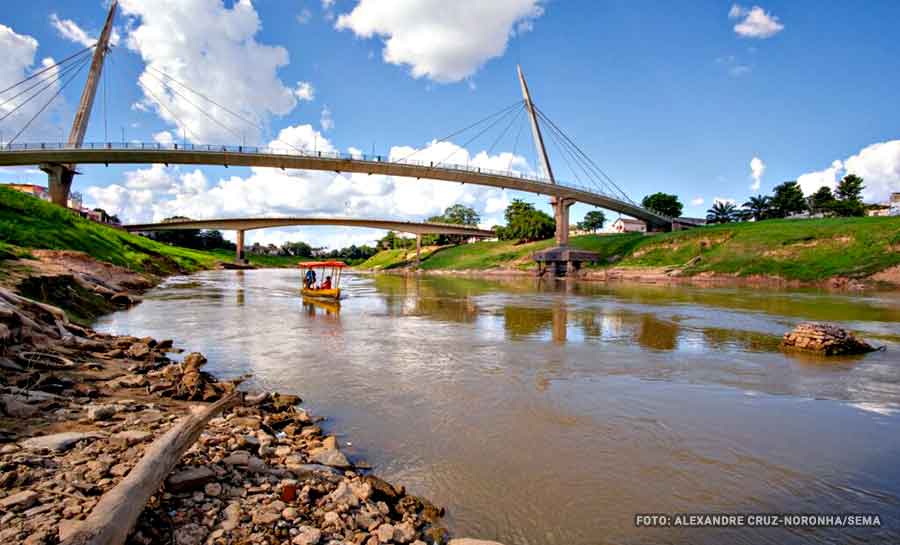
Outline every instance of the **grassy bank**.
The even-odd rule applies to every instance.
[[[127,268],[134,271],[163,275],[179,272],[189,272],[213,266],[220,260],[212,254],[166,245],[111,227],[86,220],[73,213],[23,193],[0,187],[0,259],[26,256],[29,249],[72,250],[84,252],[98,260]]]
[[[614,235],[593,235],[574,237],[571,242],[573,247],[598,252],[602,261],[593,267],[684,267],[684,274],[715,273],[743,276],[764,275],[802,281],[818,281],[837,276],[862,278],[900,264],[900,217],[887,218],[835,218],[811,220],[776,220],[705,227],[686,231],[649,235],[632,234]],[[423,259],[421,267],[425,270],[454,270],[523,269],[533,267],[530,257],[533,252],[552,246],[550,240],[520,245],[505,241],[485,242],[439,249]],[[409,257],[405,252],[394,250],[381,253],[359,266],[366,269],[390,269],[408,265]]]

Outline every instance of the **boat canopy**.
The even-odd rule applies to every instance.
[[[320,261],[318,262],[309,262],[299,263],[298,266],[300,268],[343,268],[348,266],[340,261]]]

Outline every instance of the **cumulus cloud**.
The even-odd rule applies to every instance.
[[[751,191],[756,191],[760,189],[761,185],[761,179],[766,169],[765,164],[759,157],[755,156],[750,160],[751,175],[753,182],[750,187]]]
[[[289,54],[284,47],[261,44],[255,39],[261,27],[260,19],[250,0],[236,0],[229,9],[221,0],[121,0],[122,12],[130,18],[127,46],[141,56],[147,67],[138,79],[145,96],[135,107],[139,110],[152,110],[181,133],[184,128],[192,141],[206,143],[227,143],[242,139],[250,143],[260,142],[261,130],[238,120],[223,110],[179,88],[180,95],[162,83],[164,79],[158,72],[167,74],[259,125],[265,125],[272,116],[281,116],[293,111],[298,101],[295,91],[279,79],[278,70],[289,63]],[[224,124],[227,129],[208,118],[206,114]]]
[[[326,104],[321,111],[320,120],[320,125],[323,131],[328,131],[334,128],[334,123],[331,110]]]
[[[364,38],[382,37],[384,41],[383,58],[385,62],[397,65],[408,65],[414,78],[426,77],[437,82],[457,82],[471,76],[486,62],[503,54],[512,35],[530,30],[534,20],[543,15],[542,0],[456,0],[450,3],[443,0],[400,0],[392,2],[373,0],[360,0],[351,12],[339,16],[335,28],[351,30],[356,36]]]
[[[748,9],[737,4],[733,4],[729,11],[729,18],[741,20],[734,26],[734,30],[739,36],[743,37],[763,39],[771,37],[780,32],[784,29],[784,25],[780,22],[778,17],[767,12],[762,8],[758,6],[754,6]]]
[[[158,143],[166,146],[170,145],[174,143],[174,138],[171,132],[167,131],[162,131],[153,134],[153,140]]]
[[[803,174],[796,179],[805,193],[810,194],[824,185],[834,189],[841,178],[848,174],[854,174],[864,179],[863,199],[869,202],[877,202],[886,201],[892,192],[900,191],[900,140],[892,140],[867,146],[855,154],[844,160],[835,160],[829,167],[822,170]]]
[[[698,196],[690,201],[691,206],[701,206],[704,204],[705,200],[703,197]]]
[[[56,13],[51,13],[50,18],[51,24],[60,36],[65,39],[74,43],[87,47],[92,46],[97,42],[97,38],[90,35],[71,19],[60,19]],[[120,36],[117,29],[113,28],[113,31],[110,37],[110,43],[114,46],[119,44]]]
[[[3,53],[3,60],[0,64],[0,88],[5,89],[40,70],[49,69],[35,79],[41,84],[33,90],[18,98],[11,98],[35,83],[34,81],[6,92],[0,96],[0,115],[4,116],[10,114],[4,121],[3,139],[4,143],[8,142],[40,109],[58,90],[60,85],[59,68],[49,68],[56,63],[52,58],[45,58],[35,65],[35,58],[39,44],[37,40],[31,36],[18,34],[11,28],[0,24],[0,49]],[[18,141],[55,141],[59,139],[59,125],[55,122],[68,108],[63,97],[59,97],[19,136]],[[36,93],[45,85],[50,85],[34,99],[17,110],[17,107],[25,102],[26,97]]]
[[[150,167],[126,173],[123,183],[102,187],[92,187],[85,190],[90,202],[120,216],[126,222],[158,221],[176,215],[198,218],[257,216],[342,216],[419,220],[442,213],[446,207],[458,202],[473,207],[486,219],[501,214],[511,200],[505,190],[449,182],[395,178],[390,176],[252,168],[246,176],[232,176],[215,182],[208,180],[201,171],[154,165]],[[393,147],[389,155],[394,160],[414,154],[417,160],[439,162],[452,155],[452,161],[499,170],[511,169],[516,172],[534,172],[523,157],[506,152],[491,155],[484,151],[473,154],[451,142],[437,142],[419,150],[409,147]],[[335,146],[321,133],[308,124],[285,128],[270,145],[275,148],[336,150]],[[332,231],[310,231],[308,240],[331,247],[347,245]],[[301,237],[295,233],[290,237],[296,240]],[[361,152],[353,147],[351,153]]]
[[[315,98],[315,90],[312,84],[308,82],[300,81],[302,82],[298,82],[297,86],[294,92],[295,95],[299,101],[313,101]]]

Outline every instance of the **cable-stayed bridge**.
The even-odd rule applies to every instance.
[[[114,0],[97,43],[33,74],[0,92],[0,125],[31,102],[39,104],[49,90],[50,96],[24,125],[13,130],[11,140],[0,145],[0,166],[20,166],[37,165],[48,174],[48,184],[52,202],[65,206],[79,164],[163,164],[256,167],[386,175],[421,180],[440,180],[522,191],[549,196],[554,210],[557,246],[565,249],[568,243],[569,207],[579,202],[626,214],[646,222],[650,230],[669,230],[686,224],[638,205],[534,103],[521,68],[518,73],[523,98],[475,123],[431,143],[448,142],[464,134],[476,134],[459,146],[450,146],[457,151],[438,161],[421,161],[421,149],[403,157],[353,155],[310,149],[276,139],[269,148],[240,145],[198,145],[189,127],[158,97],[161,91],[168,97],[177,97],[242,142],[243,134],[234,124],[258,130],[261,125],[242,113],[241,107],[231,108],[150,65],[144,73],[157,85],[153,90],[143,79],[139,83],[148,98],[177,123],[184,142],[170,144],[122,142],[85,143],[85,135],[110,48],[109,43],[117,6]],[[454,165],[453,156],[495,128],[502,130],[488,149],[488,155],[508,135],[515,133],[514,158],[523,128],[527,123],[530,129],[540,175],[513,169],[513,160],[507,170],[489,170],[473,164]],[[88,65],[89,71],[69,137],[66,142],[23,143],[19,139]],[[555,177],[544,138],[546,133],[575,177],[576,182],[562,182]],[[104,126],[106,122],[105,91],[104,86]]]

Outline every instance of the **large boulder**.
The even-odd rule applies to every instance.
[[[845,355],[862,354],[876,350],[872,346],[842,328],[830,324],[814,323],[801,323],[792,330],[784,335],[781,347],[819,353],[827,356],[836,355]]]

